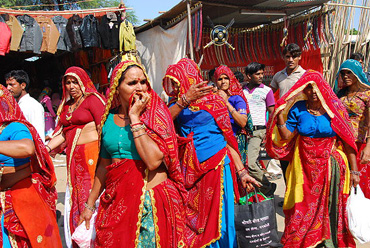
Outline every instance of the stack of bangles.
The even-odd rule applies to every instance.
[[[245,176],[245,175],[249,173],[247,172],[246,168],[243,167],[243,168],[237,171],[237,173],[241,172],[239,175],[240,178]]]
[[[180,104],[177,100],[176,105],[177,105],[181,108],[184,109],[190,105],[190,103],[187,99],[184,93],[181,98],[182,102],[183,103],[187,104],[185,105]]]
[[[130,124],[131,128],[131,131],[132,133],[137,132],[146,128],[145,124],[141,122],[133,124]],[[135,139],[147,134],[145,130],[144,129],[144,133],[134,136],[132,137]],[[139,126],[137,127],[134,126]]]
[[[354,175],[360,176],[362,174],[358,171],[356,171],[350,170],[350,173]]]
[[[96,210],[95,206],[89,206],[86,201],[84,205],[85,207],[86,208],[92,212],[94,212]]]
[[[280,125],[278,124],[277,123],[277,127],[280,128],[286,127],[286,123],[284,123]]]
[[[50,153],[52,149],[47,145],[44,146],[47,148],[49,149],[47,149],[48,153]]]

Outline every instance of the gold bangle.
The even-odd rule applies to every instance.
[[[133,136],[133,139],[135,139],[147,134],[146,132],[141,134],[140,134],[136,136]]]
[[[47,145],[45,145],[46,148],[49,148],[48,154],[49,153],[53,150]]]
[[[177,100],[176,105],[177,105],[181,108],[184,109],[187,107],[183,105],[181,105]]]
[[[350,170],[350,174],[356,175],[359,176],[362,174],[358,171],[356,171]]]
[[[145,124],[143,124],[140,126],[135,128],[131,128],[131,132],[135,132],[139,131],[143,129],[145,129],[146,125],[145,127]]]
[[[92,212],[94,212],[96,210],[95,206],[89,206],[86,201],[84,204],[85,208],[86,208]]]
[[[286,123],[285,123],[281,125],[277,124],[277,127],[280,128],[286,127]]]

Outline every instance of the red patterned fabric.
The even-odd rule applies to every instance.
[[[337,137],[341,139],[356,150],[352,128],[346,111],[344,107],[320,73],[308,70],[300,79],[277,103],[273,114],[268,123],[266,149],[270,156],[277,159],[285,159],[290,161],[286,174],[287,180],[287,187],[284,201],[285,229],[282,239],[283,247],[314,247],[325,240],[334,239],[338,247],[355,247],[354,241],[348,229],[348,224],[346,212],[346,203],[349,193],[349,168],[345,162],[344,155],[338,148]],[[331,125],[337,136],[329,138],[312,138],[301,136],[296,132],[290,140],[282,142],[276,126],[278,113],[282,112],[284,119],[295,102],[307,99],[302,90],[309,84],[312,85],[318,96],[323,107],[331,119]],[[329,203],[334,201],[337,196],[337,202],[334,208],[329,209]],[[335,229],[331,229],[330,224],[335,225]],[[333,224],[333,217],[338,219]],[[335,195],[332,190],[337,191]]]
[[[84,203],[86,202],[93,184],[93,180],[98,159],[99,143],[97,142],[81,145],[76,145],[81,131],[87,123],[94,121],[98,129],[104,109],[105,100],[103,96],[97,92],[91,80],[87,74],[82,68],[76,67],[70,67],[66,71],[62,81],[63,89],[63,95],[61,103],[58,110],[58,115],[60,119],[53,135],[55,136],[63,132],[66,140],[67,168],[67,181],[71,198],[71,209],[69,217],[71,236],[78,225],[80,215],[84,209]],[[66,90],[65,84],[66,76],[73,76],[78,82],[82,92],[85,98],[73,112],[69,114],[68,110],[69,105],[72,99]],[[92,108],[85,103],[95,101],[97,104]],[[77,245],[74,241],[72,246],[77,247]],[[68,114],[71,119],[67,119]],[[99,99],[90,99],[96,97]]]
[[[29,130],[33,138],[35,149],[35,154],[31,157],[30,164],[32,172],[32,185],[30,185],[29,178],[21,181],[5,192],[5,206],[7,213],[7,218],[4,222],[7,229],[16,236],[17,241],[21,247],[26,245],[30,241],[26,241],[29,237],[25,234],[24,226],[31,229],[38,223],[28,223],[27,218],[33,218],[34,216],[29,216],[25,210],[28,205],[24,206],[24,201],[33,201],[34,207],[45,210],[39,214],[40,219],[49,217],[48,222],[44,223],[49,225],[49,235],[44,236],[46,243],[51,239],[55,240],[56,247],[61,247],[61,243],[59,235],[58,229],[55,230],[56,225],[56,215],[55,217],[57,193],[55,188],[56,178],[54,170],[54,166],[48,153],[41,139],[36,130],[25,118],[19,106],[11,94],[4,86],[0,85],[0,125],[13,122],[19,122],[25,125]],[[18,192],[26,190],[26,187],[15,188],[18,185],[23,185],[22,182],[28,180],[30,190],[37,194],[31,194],[27,193],[22,195],[20,199],[17,199],[19,196]]]
[[[366,147],[366,143],[362,143],[358,142],[356,143],[359,151],[357,155],[357,161],[358,169],[360,172],[360,186],[366,198],[370,199],[370,163],[365,164],[361,164],[360,161],[361,161],[360,157],[363,149]]]
[[[220,151],[209,159],[200,164],[197,158],[193,141],[192,133],[187,137],[179,137],[179,152],[182,170],[186,180],[185,185],[189,192],[189,197],[186,210],[187,220],[187,228],[185,232],[186,244],[192,247],[202,247],[218,240],[221,235],[220,231],[221,201],[221,192],[223,165],[223,159],[229,151],[225,148]],[[191,85],[198,84],[203,81],[198,67],[191,59],[184,58],[177,63],[168,67],[165,77],[163,81],[163,86],[167,94],[177,100],[188,91]],[[195,111],[200,110],[204,110],[211,114],[222,131],[229,145],[238,151],[238,145],[232,130],[229,115],[224,100],[216,94],[211,93],[190,104],[189,108]],[[239,195],[234,164],[232,160],[230,166],[232,177],[233,175],[235,197],[238,201]],[[178,84],[175,87],[168,78]]]
[[[168,179],[152,189],[153,193],[152,202],[155,201],[156,214],[153,209],[154,221],[159,221],[156,227],[157,247],[176,247],[184,243],[183,233],[185,228],[185,216],[184,203],[187,197],[187,193],[183,186],[184,180],[180,168],[177,150],[177,141],[172,119],[169,111],[165,104],[150,86],[148,81],[148,92],[151,98],[140,118],[142,122],[146,125],[146,130],[149,137],[154,140],[164,155],[164,163],[167,169]],[[142,202],[145,192],[145,186],[144,181],[146,177],[147,170],[145,164],[141,161],[125,159],[109,166],[106,178],[106,191],[102,197],[96,224],[97,232],[96,247],[135,247],[140,233],[139,229],[141,219],[140,214],[142,210]],[[118,86],[122,74],[128,67],[133,65],[142,69],[147,79],[148,78],[143,67],[132,61],[125,61],[117,65],[113,72],[110,88],[107,95]],[[105,115],[111,109],[118,107],[119,102],[116,94],[112,94],[113,99],[108,99],[108,106]],[[126,212],[123,219],[121,215],[117,215],[118,212]]]

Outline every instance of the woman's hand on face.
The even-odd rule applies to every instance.
[[[144,110],[146,106],[150,100],[151,96],[146,92],[135,92],[133,98],[134,103],[132,106],[129,112],[129,116],[139,117],[140,115]]]
[[[351,174],[350,178],[350,182],[353,187],[355,187],[359,184],[360,180],[359,176],[357,175]]]
[[[370,147],[368,146],[367,146],[362,150],[360,158],[360,163],[362,164],[366,164],[370,162]]]
[[[218,90],[217,93],[220,97],[221,96],[226,103],[228,102],[228,96],[225,92],[224,90]]]
[[[90,221],[92,217],[93,213],[92,211],[86,208],[85,208],[81,215],[80,214],[80,219],[78,225],[79,225],[84,221],[85,221],[86,229],[89,230],[90,226]]]
[[[206,95],[210,93],[213,87],[211,86],[207,86],[206,82],[202,82],[200,83],[191,85],[189,89],[185,94],[187,100],[191,102],[194,101],[195,101]]]

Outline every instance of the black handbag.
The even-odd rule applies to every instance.
[[[238,247],[241,248],[266,247],[282,247],[277,232],[276,213],[274,205],[274,199],[265,197],[262,193],[258,194],[264,196],[266,200],[260,201],[256,191],[255,191],[247,196],[254,197],[256,202],[248,203],[245,205],[235,205],[235,224]]]

